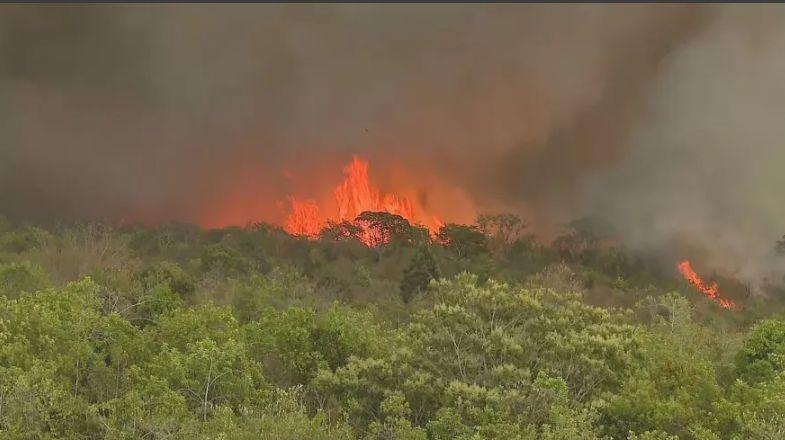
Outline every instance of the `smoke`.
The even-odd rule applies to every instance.
[[[773,257],[774,242],[785,232],[785,127],[781,117],[785,112],[785,31],[785,10],[781,8],[725,6],[704,29],[664,59],[658,75],[652,83],[643,118],[632,127],[623,158],[607,173],[597,174],[589,192],[590,206],[621,226],[628,243],[636,247],[698,253],[706,265],[752,280],[767,276],[777,264],[782,269],[782,258]]]
[[[600,214],[615,222],[632,246],[669,249],[687,235],[724,265],[739,268],[752,255],[763,255],[775,238],[784,233],[782,211],[782,126],[783,18],[780,8],[685,5],[134,5],[42,6],[22,5],[0,7],[0,210],[14,219],[38,221],[105,218],[115,221],[187,220],[210,226],[259,220],[283,222],[288,194],[328,202],[343,165],[356,153],[370,160],[372,174],[384,191],[402,192],[446,220],[471,221],[478,211],[514,210],[547,235],[554,225],[584,214]]]
[[[0,206],[11,217],[36,220],[107,217],[111,219],[148,220],[179,218],[210,224],[247,221],[256,218],[281,220],[279,203],[287,193],[324,196],[340,178],[340,168],[354,152],[371,159],[372,172],[390,186],[397,180],[412,181],[412,190],[446,217],[469,222],[475,211],[520,202],[521,196],[492,182],[498,158],[524,142],[538,148],[552,132],[595,103],[610,86],[606,78],[610,59],[648,26],[656,28],[690,12],[690,8],[568,6],[258,5],[137,5],[91,6],[7,6],[0,10]]]

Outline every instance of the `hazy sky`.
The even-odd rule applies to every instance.
[[[785,24],[784,6],[620,5],[5,5],[0,6],[0,211],[11,218],[36,221],[106,218],[116,221],[180,219],[206,223],[283,219],[287,194],[326,199],[352,153],[368,158],[382,188],[404,191],[432,211],[467,222],[479,211],[517,211],[542,231],[586,213],[610,217],[631,246],[664,247],[687,238],[731,270],[749,271],[785,230]]]

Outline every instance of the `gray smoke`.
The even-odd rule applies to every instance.
[[[722,8],[709,25],[663,60],[660,72],[652,82],[642,118],[631,128],[624,154],[608,173],[598,173],[590,191],[589,206],[621,226],[627,242],[635,247],[669,250],[674,258],[699,257],[706,265],[749,280],[758,280],[783,267],[783,259],[773,255],[774,243],[785,231],[785,85],[785,8],[727,6]]]
[[[352,153],[367,157],[381,185],[404,181],[419,194],[418,202],[449,219],[469,222],[478,211],[516,210],[547,236],[554,226],[583,214],[601,214],[615,223],[631,245],[670,251],[690,241],[731,270],[748,271],[782,232],[782,134],[783,8],[771,6],[631,5],[92,5],[0,6],[0,212],[15,219],[39,221],[107,218],[116,221],[188,220],[208,224],[255,220],[282,221],[287,195],[326,197]]]

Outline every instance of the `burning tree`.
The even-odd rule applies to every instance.
[[[285,229],[289,234],[317,238],[320,234],[326,224],[329,230],[326,235],[348,233],[345,222],[357,222],[358,218],[368,212],[392,215],[404,220],[410,226],[416,221],[413,204],[410,199],[396,194],[384,194],[371,182],[368,171],[369,166],[367,162],[355,156],[343,171],[345,176],[344,181],[334,188],[333,193],[337,206],[337,219],[325,219],[317,203],[313,200],[300,200],[294,197],[290,198],[291,209],[287,219]],[[372,237],[381,232],[372,230],[368,233],[363,233],[358,236],[368,246],[376,246],[383,237]],[[364,220],[375,229],[386,229],[381,224],[393,224],[390,219],[383,220],[380,216],[366,216]],[[426,217],[434,229],[441,226],[441,221],[435,216]],[[334,225],[342,225],[337,230]]]
[[[409,245],[413,245],[427,240],[428,236],[428,232],[421,228],[411,225],[404,217],[386,212],[368,212],[361,213],[354,221],[361,229],[361,240],[367,245],[375,249],[379,249],[383,245],[394,243],[400,243]]]
[[[356,240],[361,241],[363,229],[356,223],[344,220],[340,222],[328,222],[327,226],[322,229],[319,233],[319,238],[336,242]]]

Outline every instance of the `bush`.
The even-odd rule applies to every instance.
[[[48,275],[41,267],[28,262],[14,263],[0,264],[0,294],[9,298],[14,298],[26,293],[30,293],[45,289],[51,285]]]

